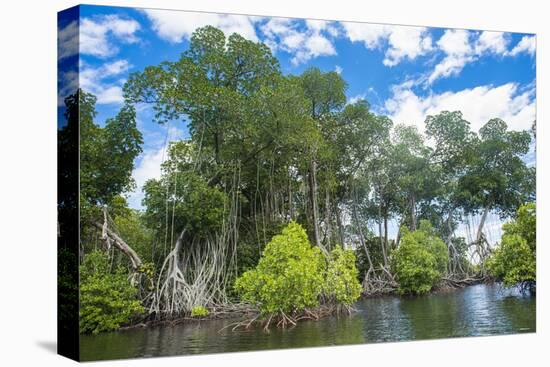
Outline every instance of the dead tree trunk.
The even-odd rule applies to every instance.
[[[130,260],[134,271],[138,271],[141,267],[143,263],[137,253],[123,240],[115,233],[109,229],[105,222],[102,226],[102,224],[95,222],[91,223],[97,228],[102,231],[102,238],[107,244],[109,247],[111,243],[119,250],[127,256]]]

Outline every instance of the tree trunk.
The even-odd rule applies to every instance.
[[[398,230],[395,243],[395,247],[398,247],[400,242],[401,236],[401,227],[404,225],[405,221],[405,216],[403,216],[400,221],[398,226]]]
[[[312,216],[314,235],[315,244],[322,249],[324,249],[321,244],[319,231],[318,220],[317,194],[316,168],[317,168],[315,160],[312,160],[311,165],[309,177],[310,185],[310,199],[312,211]]]
[[[288,182],[288,193],[289,211],[289,216],[291,220],[294,219],[293,204],[292,187],[291,182],[291,178],[289,173]],[[289,169],[287,166],[287,171],[288,173]]]
[[[143,264],[140,258],[134,250],[123,240],[115,233],[106,226],[96,222],[93,223],[93,225],[104,233],[104,240],[108,241],[114,245],[118,249],[127,256],[130,260],[134,271],[138,271]]]
[[[384,241],[386,252],[388,248],[388,216],[387,209],[384,209]]]
[[[489,210],[488,208],[485,208],[482,215],[476,236],[476,241],[479,243],[481,241],[483,233],[483,230],[486,220]]]
[[[448,268],[450,276],[457,275],[457,269],[462,274],[464,273],[460,259],[460,255],[457,250],[455,246],[452,242],[453,232],[451,222],[453,214],[453,211],[451,210],[448,215],[446,222],[448,233],[446,242],[448,247],[449,257],[449,264]]]
[[[384,267],[387,267],[387,257],[386,250],[382,233],[382,214],[381,203],[378,207],[378,211],[379,219],[378,217],[379,240],[382,252],[384,264]]]
[[[416,198],[414,194],[413,194],[411,198],[411,231],[415,231],[417,228],[416,208]]]
[[[374,269],[374,268],[368,248],[364,239],[364,236],[360,225],[358,225],[359,234],[360,242],[361,244],[364,249],[369,265],[369,270]]]
[[[335,207],[336,209],[336,219],[338,228],[338,232],[339,238],[341,243],[340,244],[343,248],[344,244],[344,230],[341,218],[341,212],[339,208],[337,203]]]
[[[356,207],[355,201],[353,201],[353,213],[358,230],[359,234],[359,239],[362,246],[363,247],[366,254],[369,265],[369,270],[374,269],[374,268],[370,254],[370,253],[366,244],[361,226],[359,222]],[[339,219],[339,214],[338,217]]]
[[[325,237],[327,240],[327,244],[329,244],[329,249],[332,239],[332,231],[331,222],[330,201],[330,197],[328,189],[325,189],[325,220],[324,218],[325,226]]]

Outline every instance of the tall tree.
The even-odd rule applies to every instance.
[[[450,258],[450,268],[453,273],[464,272],[463,265],[463,258],[464,246],[459,246],[460,240],[454,239],[454,232],[462,218],[462,205],[460,201],[459,180],[464,175],[475,155],[475,144],[477,140],[476,134],[471,131],[469,122],[464,119],[460,111],[443,111],[436,115],[428,116],[425,121],[427,138],[433,143],[434,147],[430,157],[430,164],[440,172],[439,188],[436,202],[432,207],[433,215],[429,218],[444,240],[449,248]]]
[[[310,68],[303,73],[299,78],[306,97],[309,103],[311,113],[310,114],[311,118],[315,120],[318,128],[322,131],[325,119],[330,119],[332,113],[339,110],[344,106],[346,101],[345,92],[347,84],[337,72],[322,72],[317,68]],[[310,164],[307,175],[309,186],[309,195],[311,218],[310,222],[312,223],[315,244],[320,247],[326,250],[321,241],[318,194],[318,166],[324,164],[323,157],[331,153],[324,151],[325,146],[321,145],[315,145],[310,147]],[[324,205],[330,205],[328,202]]]
[[[491,211],[495,211],[503,218],[512,216],[521,204],[534,200],[535,190],[535,169],[527,166],[523,159],[529,150],[531,137],[528,131],[510,131],[504,121],[500,119],[491,119],[479,130],[479,138],[475,145],[471,162],[465,173],[459,180],[460,198],[466,211],[472,213],[482,213],[481,219],[477,234],[477,240],[480,241],[487,214]]]
[[[136,125],[136,115],[134,107],[130,105],[124,105],[116,116],[107,120],[104,127],[101,127],[93,121],[96,115],[95,107],[96,97],[83,91],[79,91],[80,125],[80,175],[81,195],[92,204],[108,204],[115,196],[131,189],[134,182],[131,175],[134,165],[134,160],[142,150],[141,145],[143,143],[142,136]]]

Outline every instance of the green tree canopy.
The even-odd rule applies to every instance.
[[[145,219],[151,228],[155,229],[157,234],[163,235],[170,233],[168,240],[173,240],[174,232],[176,237],[184,228],[193,236],[202,237],[213,234],[220,228],[226,212],[227,198],[226,194],[217,188],[209,186],[207,181],[193,169],[195,163],[193,160],[195,148],[191,142],[182,141],[171,144],[168,150],[168,156],[162,167],[162,178],[147,181],[143,189],[145,195],[143,201],[145,208]]]
[[[79,89],[78,97],[68,101],[72,103],[78,103],[80,122],[80,183],[81,195],[92,204],[108,204],[115,196],[131,189],[134,182],[131,176],[134,165],[134,160],[142,151],[141,145],[143,141],[142,136],[136,125],[136,115],[135,108],[130,105],[124,105],[116,116],[107,120],[103,128],[94,122],[96,115],[95,107],[96,97]]]
[[[519,206],[534,199],[535,175],[535,169],[527,166],[522,158],[527,154],[531,141],[531,137],[528,131],[509,131],[505,122],[499,119],[492,119],[481,128],[479,134],[479,139],[475,145],[472,160],[463,176],[459,180],[459,192],[464,207],[467,212],[476,212],[480,210],[496,210],[503,218],[513,216]]]

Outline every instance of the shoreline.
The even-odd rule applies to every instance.
[[[183,324],[192,324],[220,320],[225,320],[246,321],[245,316],[257,317],[260,312],[250,307],[239,308],[245,306],[238,304],[232,304],[227,307],[222,306],[213,309],[211,316],[203,317],[198,317],[184,316],[171,319],[151,320],[142,321],[135,324],[124,326],[112,332],[126,331],[143,328],[150,328],[170,326],[175,326]],[[453,285],[445,279],[428,293],[419,295],[401,295],[395,291],[374,293],[367,295],[363,293],[357,301],[371,298],[383,298],[392,297],[407,298],[407,299],[454,292],[472,286],[480,284],[495,284],[494,280],[487,278],[474,279],[462,285]],[[319,320],[330,316],[338,312],[335,311],[313,320]],[[354,312],[352,307],[350,314]],[[322,305],[319,309],[323,309]]]

